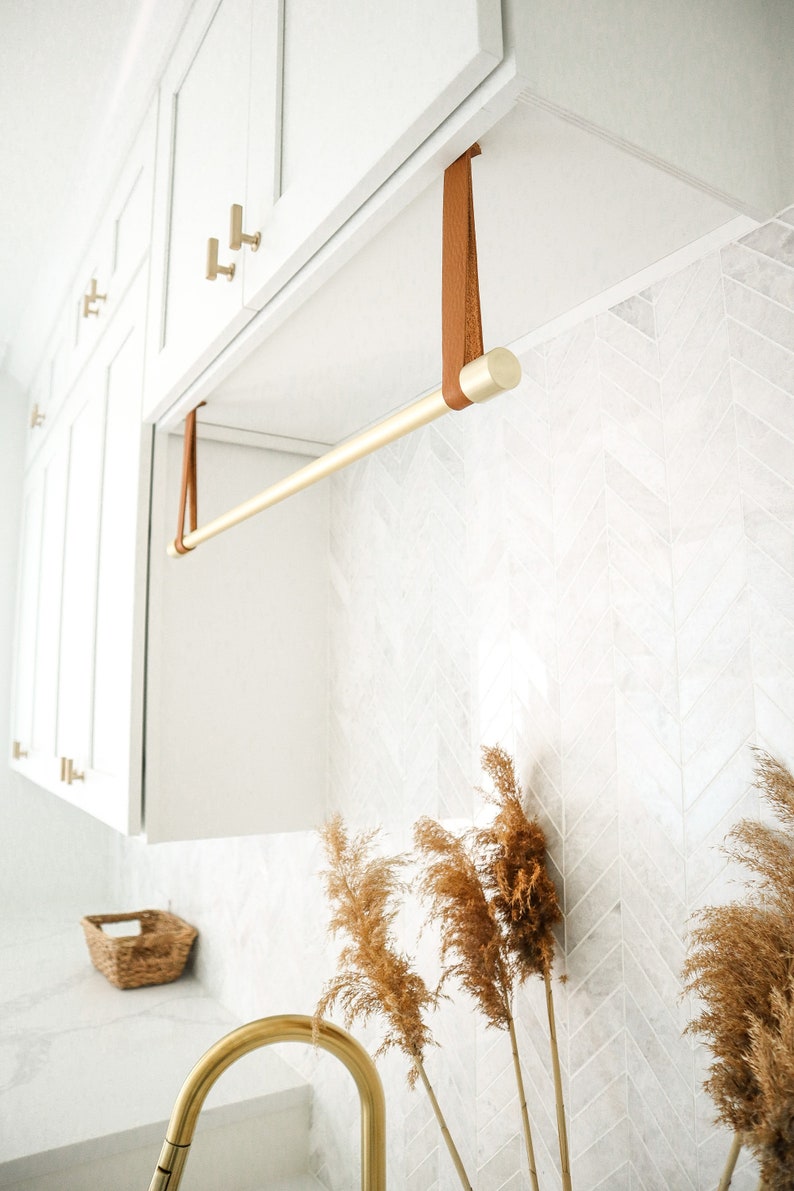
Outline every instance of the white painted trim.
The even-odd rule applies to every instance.
[[[738,216],[703,236],[648,266],[548,322],[534,329],[507,346],[517,355],[536,347],[568,331],[588,319],[604,312],[662,280],[747,234],[759,226],[760,222],[748,216]]]
[[[324,443],[252,430],[197,421],[197,439],[247,446],[314,458],[324,455],[333,444]],[[172,434],[182,434],[181,427],[169,427],[168,432]]]

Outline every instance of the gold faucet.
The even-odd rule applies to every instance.
[[[358,1089],[361,1106],[361,1191],[386,1191],[385,1154],[385,1101],[381,1081],[372,1060],[363,1048],[350,1034],[333,1024],[322,1021],[317,1024],[309,1017],[302,1015],[279,1015],[253,1021],[231,1032],[212,1046],[197,1063],[184,1082],[173,1109],[165,1139],[149,1191],[174,1191],[179,1186],[200,1112],[209,1090],[224,1071],[245,1054],[272,1043],[291,1041],[314,1043],[338,1058],[351,1073]]]

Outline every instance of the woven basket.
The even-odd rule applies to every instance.
[[[191,946],[198,933],[193,927],[176,916],[165,911],[145,910],[131,913],[85,916],[81,921],[92,963],[112,984],[121,989],[168,983],[178,979],[184,968]],[[112,936],[103,931],[102,923],[140,921],[141,934],[125,936]]]

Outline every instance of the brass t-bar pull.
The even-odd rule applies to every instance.
[[[107,294],[99,294],[97,291],[97,282],[96,278],[92,278],[90,284],[90,291],[83,295],[82,314],[85,319],[91,315],[98,316],[99,311],[96,303],[107,300]]]
[[[231,283],[235,273],[235,267],[234,263],[228,266],[223,266],[218,264],[218,260],[219,242],[217,238],[209,238],[207,248],[206,279],[212,281],[216,280],[219,274],[224,274]]]
[[[70,785],[75,781],[83,781],[85,777],[84,772],[78,771],[74,766],[72,758],[60,757],[60,780]]]
[[[251,251],[256,252],[261,242],[261,235],[258,231],[252,235],[243,232],[243,207],[239,204],[232,204],[230,212],[230,248],[235,251],[240,250],[243,244],[251,245]]]

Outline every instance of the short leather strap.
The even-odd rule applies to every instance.
[[[196,410],[206,403],[202,402],[188,414],[185,421],[182,474],[177,531],[173,545],[179,554],[189,553],[190,549],[184,545],[185,519],[188,496],[190,496],[190,531],[197,529],[197,463],[196,440]]]
[[[459,375],[464,365],[483,354],[483,346],[471,169],[471,159],[482,151],[476,143],[446,169],[444,176],[442,248],[442,391],[445,403],[455,411],[472,404],[460,388]]]

